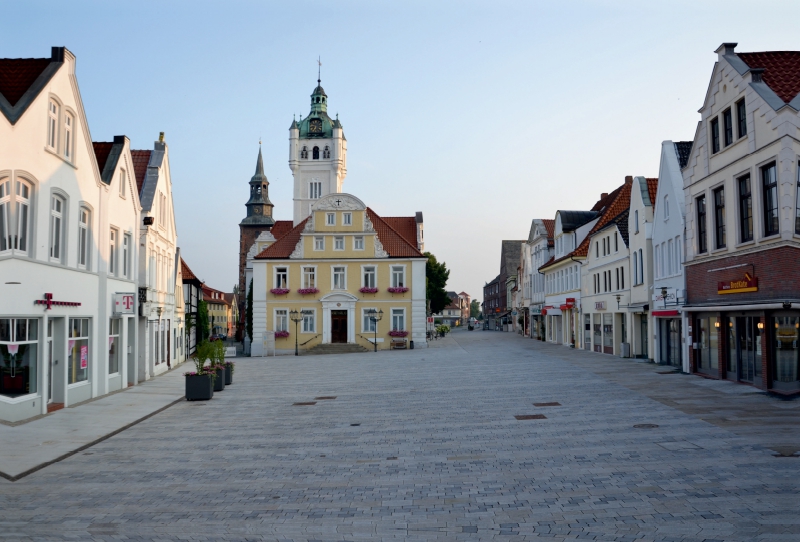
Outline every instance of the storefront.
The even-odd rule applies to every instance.
[[[563,344],[563,315],[561,309],[553,306],[547,306],[543,308],[542,313],[545,317],[545,335],[548,342],[559,344]]]
[[[539,304],[531,307],[529,312],[530,314],[530,338],[538,340],[544,340],[544,335],[543,331],[544,327],[542,312],[543,305]]]
[[[680,314],[678,310],[653,310],[652,314],[657,331],[657,340],[655,361],[660,364],[665,365],[669,365],[678,368],[682,368],[682,355],[683,343],[682,322]]]

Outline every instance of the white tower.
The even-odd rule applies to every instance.
[[[347,144],[339,118],[331,119],[327,113],[327,97],[318,78],[318,84],[311,96],[311,111],[307,117],[299,121],[293,120],[290,130],[290,150],[289,165],[294,176],[293,211],[293,223],[296,225],[310,215],[310,205],[317,199],[331,193],[341,193],[346,172],[346,160]]]

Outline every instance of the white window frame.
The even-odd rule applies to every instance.
[[[122,256],[122,265],[121,267],[122,277],[129,278],[131,277],[130,271],[131,271],[132,240],[132,237],[130,233],[126,233],[123,235]]]
[[[68,388],[71,388],[88,384],[91,382],[93,345],[91,340],[92,334],[92,322],[91,318],[77,317],[71,317],[66,321],[68,322],[67,337],[70,342],[75,341],[87,340],[87,374],[85,380],[79,380],[69,384],[69,370],[67,376]],[[80,333],[77,335],[72,335],[74,321],[79,321]],[[83,322],[86,321],[86,334],[83,333],[84,329]],[[78,362],[80,361],[80,357],[78,357]]]
[[[403,331],[407,331],[406,308],[396,307],[391,307],[390,310],[390,320],[391,330]],[[395,325],[395,311],[402,311],[402,315],[403,324],[402,329],[398,329]]]
[[[325,249],[325,237],[323,236],[317,236],[315,237],[314,238],[314,251],[324,251]]]
[[[335,217],[335,213],[326,213],[326,226],[335,226],[336,224]]]
[[[301,266],[301,288],[305,289],[308,288],[317,288],[318,281],[316,280],[317,274],[317,266]],[[313,280],[313,285],[308,285],[307,279],[308,275],[307,270],[311,270],[311,276]]]
[[[70,162],[74,162],[74,137],[75,115],[65,110],[63,121],[63,131],[64,135],[63,139],[64,143],[64,158]]]
[[[78,268],[83,269],[90,269],[90,254],[91,238],[90,234],[91,230],[91,211],[84,206],[80,206],[78,216],[78,236],[77,240],[78,244],[77,261]]]
[[[58,152],[59,137],[58,139],[60,123],[59,120],[61,104],[51,97],[48,102],[48,130],[47,147],[54,152]]]
[[[409,287],[406,285],[407,281],[405,280],[406,274],[406,265],[392,265],[390,271],[390,283],[391,287]],[[402,281],[397,281],[397,270],[400,269]]]
[[[361,265],[361,288],[377,288],[378,281],[378,277],[377,273],[378,267],[377,265]],[[366,277],[367,269],[372,269],[372,273],[374,284],[370,285],[367,284],[365,279]]]
[[[331,265],[331,290],[347,290],[347,265]],[[342,274],[343,284],[338,287],[336,285],[336,280],[337,269],[342,269]]]
[[[67,200],[62,194],[53,193],[50,198],[49,243],[49,261],[53,262],[62,263],[65,251],[64,242],[65,237],[64,232],[66,221],[66,212]],[[55,209],[57,202],[60,202],[60,209]]]
[[[273,308],[273,329],[275,332],[282,331],[289,331],[289,308]]]
[[[376,307],[365,307],[361,309],[361,324],[362,326],[361,333],[368,333],[375,334],[375,326],[377,326],[377,322],[371,321],[367,315],[368,311],[372,310],[376,311],[379,309]]]
[[[273,288],[280,289],[289,289],[289,266],[273,266]],[[280,270],[284,270],[285,276],[285,284],[281,286],[278,278],[281,273]]]
[[[119,196],[124,199],[126,199],[127,191],[126,186],[127,188],[127,178],[125,169],[120,169],[119,176]]]
[[[354,236],[353,239],[353,250],[357,251],[361,251],[365,250],[364,245],[364,237],[362,236]]]
[[[118,271],[118,262],[117,262],[119,242],[119,230],[113,226],[109,228],[109,237],[108,274],[112,276],[116,276]]]
[[[344,237],[342,236],[335,236],[334,239],[334,245],[333,250],[336,251],[343,251],[345,250],[345,246]]]
[[[10,251],[13,247],[12,237],[10,226],[12,223],[10,215],[12,206],[12,193],[14,184],[10,176],[8,177],[0,178],[0,253]]]
[[[317,199],[321,198],[322,192],[322,182],[318,180],[312,179],[308,184],[308,195],[309,199]]]
[[[345,226],[351,226],[352,224],[352,213],[348,212],[344,212],[343,214],[342,212],[342,225]]]
[[[310,308],[302,308],[301,311],[302,320],[299,325],[300,333],[307,334],[313,334],[317,333],[316,328],[316,309]],[[310,321],[311,326],[307,326]]]

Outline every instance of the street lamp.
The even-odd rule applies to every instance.
[[[303,319],[302,311],[292,310],[290,312],[290,318],[295,324],[295,334],[296,342],[295,355],[299,357],[298,336],[298,326],[299,322]]]
[[[374,342],[374,351],[377,352],[377,323],[383,318],[383,313],[382,309],[378,311],[374,311],[376,310],[372,308],[366,311],[367,315],[374,326],[375,337]]]
[[[618,305],[618,309],[620,308],[620,304],[621,296],[620,294],[615,294],[615,297]]]

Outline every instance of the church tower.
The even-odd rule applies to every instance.
[[[276,222],[272,217],[273,205],[269,199],[268,192],[269,183],[264,171],[261,147],[259,149],[255,174],[249,182],[250,188],[250,197],[246,204],[247,215],[240,223],[239,287],[239,301],[241,306],[246,298],[248,285],[245,284],[245,273],[247,254],[261,233],[270,231]]]
[[[294,178],[293,209],[293,222],[295,226],[309,215],[312,202],[331,193],[341,193],[346,172],[346,160],[347,144],[337,115],[336,119],[331,119],[327,112],[328,107],[327,96],[318,78],[318,84],[311,96],[311,109],[308,116],[292,122],[290,129],[290,151],[289,164]]]

